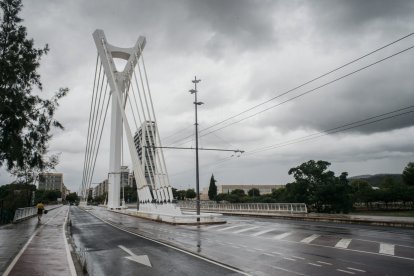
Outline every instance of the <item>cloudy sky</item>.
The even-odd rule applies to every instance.
[[[44,88],[43,96],[48,97],[61,86],[70,88],[70,93],[61,103],[57,116],[65,127],[65,131],[56,131],[50,146],[50,153],[61,153],[61,161],[56,171],[64,173],[64,182],[70,189],[77,191],[81,182],[96,55],[92,34],[95,29],[103,29],[110,44],[126,47],[132,46],[140,35],[146,36],[147,42],[144,53],[159,126],[164,145],[194,146],[194,141],[185,137],[193,133],[193,98],[187,91],[192,88],[191,79],[196,75],[203,80],[199,85],[199,100],[205,103],[199,111],[200,129],[206,128],[277,96],[367,53],[414,32],[414,1],[339,1],[327,0],[309,1],[179,0],[79,1],[23,1],[24,6],[21,16],[30,36],[40,48],[47,42],[52,50],[42,61],[40,70]],[[201,152],[201,186],[207,186],[212,172],[220,184],[284,184],[292,180],[286,172],[291,168],[311,159],[328,161],[332,163],[331,169],[338,173],[345,171],[352,175],[383,173],[400,173],[407,163],[414,160],[414,112],[404,115],[299,143],[282,146],[288,141],[414,105],[414,48],[316,90],[311,90],[414,45],[414,34],[372,55],[204,132],[226,127],[201,138],[200,144],[204,147],[240,149],[247,151],[240,157],[224,152]],[[194,151],[168,150],[165,154],[172,187],[189,188],[195,186]],[[109,140],[105,131],[93,182],[99,182],[105,179],[108,169]],[[1,171],[0,178],[2,183],[9,181],[8,173]],[[273,145],[280,145],[270,150],[258,152],[254,150]],[[309,91],[304,96],[293,98]]]

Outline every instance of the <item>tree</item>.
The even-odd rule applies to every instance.
[[[232,195],[244,196],[246,195],[244,191],[245,190],[240,189],[236,189],[232,191],[231,192]]]
[[[66,201],[71,202],[73,203],[78,201],[79,199],[79,198],[76,192],[72,193],[71,193],[66,196]]]
[[[209,190],[208,191],[208,195],[210,200],[214,200],[214,199],[217,195],[217,187],[215,183],[216,183],[216,179],[215,181],[214,176],[213,173],[210,180]]]
[[[402,173],[402,177],[405,184],[410,186],[414,186],[414,163],[410,161],[404,169]]]
[[[191,199],[195,198],[196,196],[196,191],[195,193],[194,189],[188,189],[186,192],[185,197]]]
[[[58,100],[67,94],[68,89],[60,89],[51,99],[45,100],[32,91],[35,87],[42,91],[42,84],[40,80],[40,76],[37,71],[41,57],[49,52],[48,46],[38,49],[34,47],[34,41],[27,38],[26,28],[20,24],[23,20],[17,16],[22,7],[21,0],[1,0],[0,5],[2,16],[0,23],[0,167],[5,166],[7,170],[13,173],[34,168],[41,170],[51,165],[45,156],[47,152],[48,142],[52,137],[50,133],[53,127],[63,129],[62,125],[53,118],[58,105]]]
[[[260,196],[260,190],[256,188],[253,188],[248,191],[248,195],[254,197]]]

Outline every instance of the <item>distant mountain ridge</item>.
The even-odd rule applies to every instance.
[[[380,187],[386,178],[390,178],[395,182],[402,182],[402,174],[377,174],[373,175],[361,175],[349,177],[348,179],[352,180],[350,181],[357,180],[362,180],[366,181],[372,185],[370,186],[379,187]]]

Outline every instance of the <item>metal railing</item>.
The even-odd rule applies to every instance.
[[[35,216],[37,213],[37,208],[35,207],[27,207],[25,208],[20,208],[16,209],[13,220],[13,223]]]
[[[307,213],[307,208],[305,203],[222,203],[200,202],[200,208],[204,211],[218,212],[227,213],[254,213],[261,214],[259,213],[272,214],[298,214]],[[196,209],[196,203],[192,201],[180,201],[176,204],[181,208],[186,209]]]

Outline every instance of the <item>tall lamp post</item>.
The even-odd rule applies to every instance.
[[[194,84],[194,89],[189,90],[190,93],[195,95],[195,99],[194,103],[195,107],[195,131],[196,151],[196,202],[197,222],[200,222],[200,216],[199,218],[200,212],[200,203],[199,182],[199,167],[198,146],[198,124],[197,109],[198,105],[202,105],[203,103],[197,101],[197,85],[201,80],[196,78],[196,75],[192,81]]]

